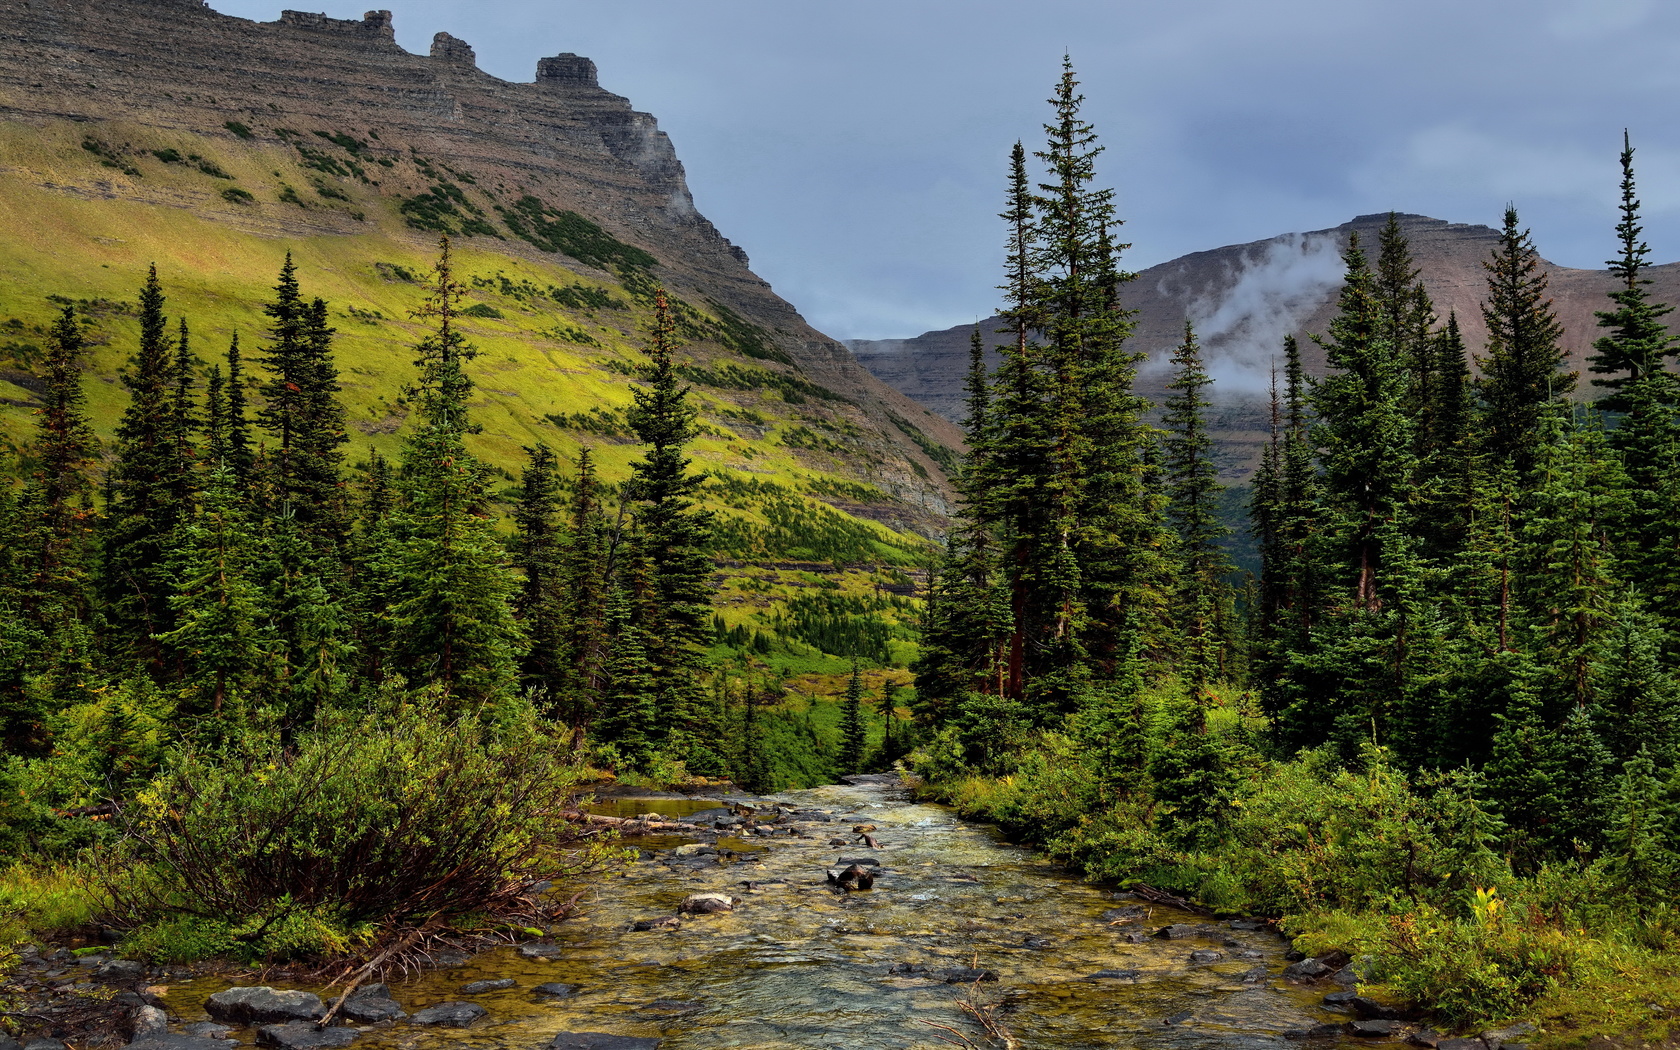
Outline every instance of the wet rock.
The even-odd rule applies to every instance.
[[[1257,931],[1267,929],[1270,925],[1267,920],[1255,918],[1232,919],[1228,924],[1229,928],[1242,931]]]
[[[1176,1026],[1192,1020],[1194,1015],[1191,1011],[1180,1011],[1169,1016],[1163,1019],[1161,1024],[1171,1026]]]
[[[1032,950],[1044,950],[1053,947],[1054,943],[1051,938],[1040,935],[1027,935],[1022,942],[1022,946]]]
[[[164,1009],[144,1003],[136,1009],[133,1016],[134,1040],[139,1040],[168,1032],[168,1017]]]
[[[323,1015],[325,1008],[320,998],[312,993],[294,990],[280,990],[265,986],[230,988],[212,995],[205,1001],[205,1010],[212,1019],[237,1026],[317,1020]]]
[[[433,965],[438,968],[453,968],[463,966],[471,961],[471,957],[465,954],[451,953],[441,953],[431,957]]]
[[[1151,939],[1147,934],[1141,931],[1128,931],[1120,935],[1120,939],[1121,943],[1138,944],[1142,944],[1147,942]]]
[[[577,993],[579,986],[557,982],[548,982],[536,986],[532,990],[535,995],[542,998],[567,998]]]
[[[1335,950],[1316,957],[1319,961],[1333,970],[1347,967],[1352,958],[1345,952]]]
[[[876,876],[875,872],[856,863],[840,871],[828,870],[827,875],[827,882],[847,891],[872,889]]]
[[[826,823],[832,820],[832,815],[824,811],[812,810],[798,810],[786,815],[790,821],[813,823]]]
[[[908,963],[898,963],[891,966],[888,971],[889,974],[921,974],[929,972],[925,965]]]
[[[1107,979],[1136,981],[1141,975],[1141,971],[1133,969],[1106,969],[1098,971],[1087,976],[1085,980],[1102,980]]]
[[[876,858],[866,856],[852,857],[841,856],[835,861],[836,866],[860,866],[880,868],[882,863]]]
[[[989,982],[995,982],[999,979],[996,973],[987,969],[965,967],[943,971],[940,975],[944,982],[949,984],[962,983]]]
[[[1284,1032],[1283,1037],[1289,1040],[1298,1041],[1336,1038],[1344,1033],[1341,1025],[1327,1023],[1318,1025],[1305,1029],[1291,1029]]]
[[[830,839],[828,844],[831,846],[838,846],[842,847],[850,844],[850,840],[842,837],[836,837]]]
[[[400,1019],[408,1016],[402,1009],[399,1003],[389,997],[367,996],[369,997],[354,997],[342,1005],[337,1016],[359,1024],[375,1024]]]
[[[1345,989],[1352,989],[1357,987],[1359,978],[1352,966],[1348,965],[1338,970],[1331,976],[1331,980]]]
[[[728,818],[736,818],[734,811],[727,807],[713,807],[695,812],[683,818],[685,822],[700,824],[710,824]]]
[[[1255,967],[1244,974],[1241,979],[1244,984],[1257,984],[1265,982],[1269,975],[1267,970],[1263,967]]]
[[[1223,953],[1213,950],[1205,949],[1191,952],[1188,959],[1194,964],[1208,964],[1220,961],[1224,959]]]
[[[1527,1023],[1519,1023],[1508,1027],[1482,1032],[1481,1038],[1488,1050],[1510,1050],[1514,1047],[1523,1044],[1538,1031],[1534,1025]]]
[[[1420,1028],[1409,1033],[1406,1040],[1409,1044],[1431,1050],[1436,1050],[1441,1040],[1440,1034],[1431,1028]]]
[[[1440,1039],[1437,1044],[1437,1050],[1486,1050],[1486,1046],[1480,1038],[1472,1037],[1452,1038]]]
[[[1313,980],[1328,976],[1333,969],[1317,959],[1302,959],[1285,968],[1282,975],[1286,978],[1301,980]]]
[[[718,851],[714,845],[703,843],[687,843],[675,848],[672,852],[673,856],[679,857],[708,856],[716,855]]]
[[[460,993],[466,995],[476,995],[513,988],[517,983],[515,979],[509,978],[474,981],[465,985],[460,989]]]
[[[765,837],[775,836],[776,830],[767,826],[757,826],[752,829],[752,833],[756,836]]]
[[[1399,1028],[1399,1023],[1393,1020],[1375,1019],[1361,1019],[1351,1023],[1349,1030],[1352,1035],[1363,1038],[1388,1038],[1394,1036]]]
[[[411,1023],[421,1025],[460,1028],[467,1027],[487,1014],[485,1008],[475,1003],[459,1001],[452,1001],[436,1005],[419,1011],[410,1018]]]
[[[105,962],[96,969],[95,974],[98,978],[108,981],[133,980],[142,977],[145,971],[144,963],[136,960],[117,959]]]
[[[388,999],[393,998],[389,985],[382,983],[369,983],[359,985],[350,993],[348,998],[352,1000],[367,998],[378,999]]]
[[[229,1044],[225,1039],[204,1037],[190,1034],[165,1033],[134,1041],[129,1045],[131,1050],[228,1050]],[[59,1047],[64,1045],[54,1040],[47,1040]],[[2,1044],[0,1050],[5,1050]]]
[[[1185,939],[1197,936],[1198,932],[1195,927],[1181,923],[1175,923],[1162,928],[1156,931],[1155,936],[1159,938],[1172,939]]]
[[[1403,1015],[1400,1009],[1362,995],[1352,994],[1346,1004],[1360,1018],[1370,1020],[1400,1020]],[[1490,1043],[1489,1050],[1497,1050],[1497,1047]]]
[[[211,1039],[225,1039],[230,1038],[233,1028],[213,1022],[199,1022],[185,1027],[184,1032],[189,1036]]]
[[[1106,923],[1122,922],[1143,919],[1147,914],[1147,910],[1138,906],[1126,906],[1118,908],[1110,909],[1102,913],[1101,920]]]
[[[561,957],[565,953],[560,946],[549,944],[524,944],[519,947],[518,952],[521,957],[528,959],[552,961]]]
[[[1244,959],[1259,959],[1264,958],[1265,953],[1257,950],[1249,949],[1235,953],[1235,958]]]
[[[324,1050],[349,1046],[360,1035],[354,1028],[334,1026],[322,1029],[309,1022],[291,1022],[293,1023],[263,1025],[257,1029],[256,1038],[259,1045],[279,1048],[279,1050]]]
[[[1296,949],[1291,948],[1284,953],[1284,958],[1286,961],[1293,962],[1304,960],[1308,957],[1302,952]]]
[[[547,1050],[657,1050],[661,1041],[656,1038],[634,1037],[588,1032],[560,1033],[547,1045]]]
[[[632,923],[629,929],[633,932],[645,932],[660,929],[674,929],[680,927],[680,922],[676,916],[667,916],[655,919],[641,920]]]
[[[686,914],[709,914],[733,911],[737,899],[727,895],[719,894],[695,894],[684,899],[679,906],[679,912]]]

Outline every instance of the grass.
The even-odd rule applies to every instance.
[[[65,934],[90,925],[108,903],[97,889],[92,875],[75,864],[15,861],[0,872],[0,948],[38,937]]]
[[[157,264],[171,314],[184,314],[192,326],[195,350],[208,368],[237,332],[250,358],[260,352],[265,320],[261,310],[286,251],[295,255],[305,295],[325,297],[339,333],[335,346],[350,424],[351,462],[374,450],[395,457],[403,441],[414,344],[423,331],[411,318],[422,289],[393,275],[424,275],[436,252],[431,234],[409,230],[395,189],[311,169],[293,145],[242,125],[237,141],[109,122],[99,127],[100,153],[83,147],[84,130],[67,125],[38,128],[0,123],[0,147],[12,169],[0,178],[0,205],[14,218],[0,247],[0,325],[16,320],[22,332],[0,331],[0,349],[8,342],[39,344],[57,308],[47,296],[132,301],[150,263]],[[474,454],[516,477],[528,446],[544,441],[565,457],[592,446],[604,481],[622,480],[641,451],[633,442],[554,424],[598,409],[621,414],[629,406],[648,316],[639,275],[627,285],[567,268],[561,256],[539,261],[504,253],[504,241],[475,236],[456,241],[457,270],[472,289],[463,328],[482,353],[471,369],[478,390],[472,408],[484,431],[471,440]],[[916,564],[932,550],[924,539],[831,509],[826,492],[863,490],[883,464],[854,441],[814,450],[740,435],[730,420],[759,417],[774,427],[845,436],[866,422],[856,405],[819,397],[791,406],[785,390],[821,391],[796,373],[779,373],[757,388],[739,389],[741,320],[720,306],[709,315],[685,305],[703,339],[684,350],[696,375],[720,377],[694,391],[704,431],[691,448],[696,467],[722,477],[741,475],[773,481],[779,490],[707,501],[739,526],[739,556],[820,558],[841,551],[853,560]],[[87,390],[95,430],[108,438],[127,400],[116,377],[138,335],[134,317],[113,314],[96,319]],[[6,382],[0,396],[23,404],[0,405],[0,443],[15,446],[31,434],[30,394]],[[302,221],[339,230],[283,236],[247,232],[251,219],[274,225]],[[306,209],[274,202],[287,188],[316,186]],[[799,545],[805,521],[826,540],[823,551]],[[186,209],[149,202],[160,194],[190,202]],[[529,295],[530,288],[564,290],[558,297]],[[197,167],[159,159],[202,157]],[[312,139],[312,149],[334,149],[332,141]],[[69,193],[42,184],[97,192]],[[468,200],[484,191],[464,185]]]

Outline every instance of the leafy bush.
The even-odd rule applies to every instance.
[[[1560,930],[1542,923],[1523,922],[1503,909],[1497,895],[1483,895],[1494,907],[1457,922],[1430,908],[1388,918],[1389,930],[1373,961],[1372,975],[1409,1002],[1428,1003],[1443,1022],[1460,1027],[1510,1020],[1571,972],[1577,951],[1576,943]]]
[[[238,121],[228,121],[222,126],[241,139],[247,140],[252,139],[254,135],[251,129],[243,123]]]
[[[408,702],[374,715],[332,714],[284,748],[277,739],[220,753],[182,751],[124,815],[125,849],[106,854],[106,877],[118,925],[139,930],[134,943],[159,957],[179,957],[228,937],[269,958],[332,953],[352,945],[367,929],[446,923],[467,915],[517,911],[541,881],[581,869],[595,859],[595,850],[568,848],[575,835],[561,816],[579,775],[567,750],[526,712],[500,726],[469,716],[447,721],[432,702]],[[225,924],[220,933],[203,921]]]
[[[255,201],[254,195],[243,189],[236,187],[229,187],[221,190],[221,197],[228,202],[238,204],[249,204]]]

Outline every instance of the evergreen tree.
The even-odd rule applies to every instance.
[[[716,761],[714,749],[721,744],[717,727],[708,726],[696,692],[704,648],[709,639],[712,515],[694,505],[706,475],[691,473],[685,448],[694,436],[694,411],[687,388],[679,384],[674,362],[675,326],[665,294],[661,291],[655,295],[655,314],[643,387],[633,390],[634,403],[628,414],[629,425],[647,449],[642,459],[633,462],[626,492],[628,506],[636,521],[636,542],[648,568],[650,620],[645,627],[660,644],[648,654],[654,665],[661,722],[669,729],[674,755],[688,758],[693,772],[704,772],[703,763]]]
[[[1633,168],[1633,150],[1624,131],[1624,147],[1620,157],[1622,171],[1620,213],[1616,231],[1622,250],[1618,257],[1606,263],[1619,286],[1609,294],[1615,309],[1595,312],[1599,325],[1609,331],[1595,342],[1589,365],[1593,385],[1610,391],[1597,402],[1603,409],[1627,413],[1641,403],[1634,390],[1647,380],[1661,376],[1666,387],[1673,382],[1664,369],[1665,361],[1680,351],[1662,319],[1673,311],[1673,306],[1651,300],[1648,289],[1652,281],[1644,275],[1651,248],[1643,241]],[[1666,389],[1658,400],[1674,401],[1673,389]]]
[[[300,526],[317,544],[334,545],[342,542],[348,525],[340,494],[342,455],[341,447],[346,441],[343,410],[336,397],[340,388],[332,353],[333,329],[328,325],[326,304],[319,299],[306,303],[301,294],[293,261],[289,252],[280,272],[273,301],[267,304],[270,342],[262,365],[270,378],[262,385],[265,402],[257,420],[275,439],[270,468],[278,513],[294,513]]]
[[[430,293],[417,315],[433,329],[416,347],[423,421],[405,445],[403,465],[404,523],[392,563],[395,587],[389,615],[392,663],[412,681],[436,683],[455,704],[474,707],[503,698],[516,686],[525,643],[511,604],[519,582],[505,562],[505,550],[485,512],[489,480],[487,471],[466,448],[465,437],[474,431],[466,404],[473,385],[463,366],[476,354],[455,325],[464,288],[455,280],[449,242],[445,237],[430,282]]]
[[[32,537],[28,547],[34,577],[27,604],[43,618],[85,620],[91,612],[88,589],[93,518],[91,470],[100,446],[88,421],[80,369],[86,339],[72,306],[66,305],[49,333],[48,350],[36,437],[28,452],[37,467],[22,506],[34,512],[35,524],[23,530]]]
[[[526,450],[529,462],[523,474],[521,498],[515,516],[518,532],[516,543],[517,564],[525,577],[515,606],[530,644],[521,668],[525,687],[538,693],[552,714],[560,713],[570,681],[571,655],[566,644],[565,602],[562,542],[558,520],[560,508],[556,458],[547,445],[541,443]]]
[[[161,671],[162,647],[153,638],[174,629],[170,599],[174,589],[167,562],[173,535],[189,509],[181,503],[180,450],[176,440],[174,402],[176,376],[163,308],[165,300],[154,265],[149,272],[139,300],[140,337],[137,349],[121,379],[131,398],[115,432],[115,458],[109,473],[101,581],[104,615],[109,627],[106,646],[118,663],[135,660]]]
[[[637,591],[646,589],[647,577],[645,561],[632,553],[629,565],[624,566],[623,579],[609,591],[605,609],[605,630],[613,642],[604,662],[601,695],[594,727],[596,739],[615,747],[633,767],[647,769],[658,751],[659,723],[657,668],[649,653],[654,641],[639,621]]]
[[[564,695],[564,718],[577,729],[587,726],[600,704],[607,673],[604,664],[609,651],[608,608],[610,589],[608,581],[606,527],[600,501],[600,487],[591,450],[585,447],[579,451],[578,470],[570,510],[570,541],[562,553],[559,574],[564,601],[561,618],[564,650],[569,659]]]
[[[1218,520],[1218,470],[1212,459],[1213,442],[1207,431],[1204,414],[1210,403],[1203,392],[1213,382],[1203,365],[1192,325],[1186,322],[1184,340],[1175,351],[1164,420],[1168,433],[1164,443],[1168,498],[1167,516],[1177,533],[1181,572],[1178,606],[1185,637],[1179,660],[1180,671],[1196,688],[1207,684],[1221,669],[1218,614],[1228,601],[1222,579],[1231,569],[1219,541],[1229,532]]]
[[[1575,374],[1563,370],[1565,354],[1560,345],[1562,328],[1546,295],[1547,278],[1527,230],[1520,230],[1515,206],[1507,206],[1499,245],[1483,265],[1487,272],[1488,296],[1481,309],[1489,331],[1486,357],[1479,360],[1481,375],[1476,383],[1483,409],[1479,425],[1484,453],[1512,464],[1522,478],[1530,468],[1544,407],[1551,402],[1565,403],[1575,384]]]
[[[841,774],[851,774],[861,772],[863,768],[866,743],[866,726],[863,713],[863,701],[864,689],[859,665],[854,658],[847,688],[842,701],[840,726],[841,744],[837,765]]]
[[[227,460],[236,480],[243,486],[249,482],[254,460],[250,437],[243,365],[237,332],[232,337],[227,355],[226,418],[225,428],[227,448]]]
[[[197,451],[193,438],[200,425],[195,395],[197,358],[191,353],[188,324],[184,316],[179,322],[173,369],[174,390],[170,418],[170,434],[178,462],[173,469],[176,489],[175,498],[185,513],[190,515],[197,486]]]

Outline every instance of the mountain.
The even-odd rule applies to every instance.
[[[1171,349],[1181,341],[1185,319],[1194,322],[1213,376],[1211,422],[1219,437],[1221,468],[1227,480],[1242,480],[1254,469],[1269,431],[1269,378],[1286,333],[1299,336],[1309,373],[1323,375],[1324,354],[1307,336],[1326,332],[1342,282],[1341,254],[1355,233],[1374,263],[1378,234],[1388,215],[1373,213],[1332,228],[1193,253],[1144,270],[1122,290],[1123,299],[1136,313],[1132,345],[1149,356],[1139,373],[1139,390],[1158,404],[1165,397]],[[1424,283],[1441,317],[1456,312],[1468,346],[1478,352],[1487,341],[1480,306],[1486,287],[1483,265],[1498,241],[1497,230],[1410,214],[1398,216]],[[853,340],[847,344],[874,375],[948,419],[959,421],[972,326],[964,325],[903,340]],[[1553,304],[1565,328],[1564,342],[1573,367],[1583,370],[1592,341],[1599,336],[1593,311],[1606,309],[1614,280],[1606,270],[1572,269],[1545,262]],[[1680,304],[1680,263],[1651,267],[1654,297]],[[989,345],[1002,340],[999,317],[980,322]]]
[[[97,427],[107,435],[126,401],[115,381],[134,343],[133,300],[149,264],[156,262],[172,311],[191,319],[196,354],[209,365],[239,333],[248,352],[261,349],[264,303],[286,252],[295,254],[305,294],[329,300],[352,430],[352,458],[401,445],[417,327],[410,317],[441,234],[454,238],[458,273],[472,289],[467,333],[479,348],[476,452],[512,478],[527,446],[542,440],[564,452],[596,445],[607,478],[622,477],[638,451],[623,423],[656,286],[674,296],[702,433],[691,449],[697,464],[720,478],[711,498],[731,519],[732,554],[906,557],[940,529],[951,493],[945,475],[961,432],[863,370],[844,346],[814,330],[749,267],[747,257],[695,209],[677,153],[654,119],[600,86],[594,62],[569,52],[540,60],[532,83],[508,83],[477,69],[470,44],[440,32],[426,56],[398,46],[388,11],[349,21],[287,10],[270,23],[223,16],[197,0],[0,0],[0,342],[0,439],[16,444],[28,434],[44,328],[60,304],[74,301],[95,329],[90,402]]]

